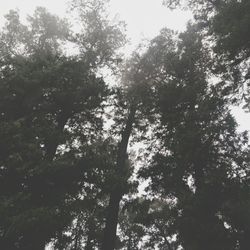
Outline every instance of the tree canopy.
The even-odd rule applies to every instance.
[[[77,27],[68,19],[59,18],[39,6],[32,15],[28,16],[26,22],[21,22],[18,11],[11,10],[5,17],[7,22],[0,32],[0,225],[0,248],[8,250],[41,250],[49,246],[53,249],[95,250],[135,249],[198,250],[248,250],[250,243],[250,184],[249,173],[250,155],[247,132],[237,132],[238,125],[231,113],[232,103],[242,104],[249,109],[249,34],[249,1],[167,1],[163,2],[169,8],[188,7],[193,11],[195,19],[187,25],[186,30],[180,33],[165,28],[154,38],[127,58],[121,54],[121,48],[126,42],[123,22],[111,20],[106,11],[108,1],[94,0],[74,0],[71,5],[71,10],[78,23]],[[108,69],[116,78],[118,83],[114,84],[104,74]]]

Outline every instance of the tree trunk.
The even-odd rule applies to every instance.
[[[132,104],[130,108],[128,117],[125,128],[122,133],[122,137],[118,149],[116,174],[117,174],[119,180],[110,195],[109,206],[108,204],[106,219],[106,223],[104,231],[104,236],[101,250],[112,250],[115,248],[116,238],[116,233],[118,221],[119,208],[120,202],[124,193],[124,187],[128,181],[123,179],[127,171],[126,167],[127,155],[127,148],[133,125],[135,118],[136,109],[136,105]]]

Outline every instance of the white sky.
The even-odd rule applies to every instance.
[[[118,14],[120,20],[124,20],[127,25],[127,34],[130,41],[130,50],[136,47],[142,39],[150,39],[157,35],[161,28],[166,27],[180,31],[184,30],[187,22],[191,17],[191,14],[187,12],[177,11],[171,11],[162,6],[162,0],[110,0],[110,11],[113,15]],[[33,13],[36,6],[44,6],[51,12],[60,16],[64,16],[67,12],[68,0],[0,0],[0,26],[2,26],[4,22],[4,15],[11,9],[18,8],[22,16]],[[240,125],[239,130],[250,130],[250,114],[247,114],[239,108],[234,108],[233,113],[236,117]]]
[[[127,32],[128,36],[131,40],[131,43],[135,45],[145,38],[152,38],[158,33],[161,28],[166,27],[177,30],[184,30],[186,22],[191,18],[191,13],[180,11],[171,11],[162,6],[162,0],[110,0],[109,9],[113,16],[118,15],[120,20],[124,20],[127,25]],[[22,16],[33,13],[34,9],[38,6],[43,6],[53,13],[63,17],[66,14],[69,1],[67,0],[5,0],[2,4],[0,0],[0,26],[4,21],[4,15],[11,9],[18,8]]]

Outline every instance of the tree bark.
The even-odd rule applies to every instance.
[[[106,223],[104,231],[104,236],[101,250],[113,250],[115,247],[116,239],[116,235],[118,220],[119,208],[120,202],[124,193],[123,189],[127,182],[127,180],[123,180],[124,176],[126,172],[127,150],[129,139],[132,131],[133,125],[135,118],[136,108],[136,104],[132,103],[129,112],[128,118],[124,129],[122,133],[121,143],[119,143],[117,159],[117,166],[116,170],[118,178],[118,182],[113,190],[110,195],[109,206],[108,204],[106,219]]]

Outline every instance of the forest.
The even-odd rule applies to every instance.
[[[193,20],[187,24],[185,31],[179,32],[165,28],[153,39],[138,46],[129,57],[124,54],[123,49],[127,42],[125,25],[123,21],[110,19],[107,10],[108,0],[70,0],[70,12],[74,20],[69,17],[62,18],[51,13],[45,7],[39,7],[23,21],[17,10],[11,10],[5,16],[5,24],[0,31],[0,250],[7,250],[158,250],[250,250],[250,150],[247,131],[239,132],[238,124],[231,111],[232,106],[241,106],[245,112],[250,112],[250,0],[162,0],[162,8],[187,9],[193,13]]]

